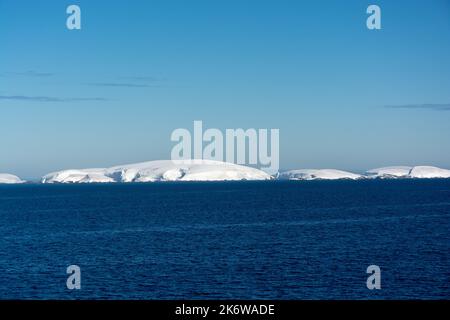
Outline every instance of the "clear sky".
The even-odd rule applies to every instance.
[[[170,133],[177,128],[192,128],[194,120],[203,120],[205,128],[280,128],[280,164],[283,169],[306,168],[335,168],[357,171],[388,165],[433,165],[450,168],[450,0],[366,1],[195,0],[127,1],[74,0],[42,1],[0,0],[0,172],[13,173],[25,178],[38,177],[51,171],[73,168],[98,167],[168,158],[174,143],[170,141]],[[382,12],[382,29],[373,31],[366,29],[366,7],[371,4],[380,5]],[[66,29],[66,7],[71,4],[80,5],[82,13],[82,30]]]

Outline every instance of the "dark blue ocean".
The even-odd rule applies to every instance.
[[[5,299],[387,299],[450,299],[450,180],[373,180],[369,181],[351,181],[188,183],[121,184],[101,185],[26,185],[0,186],[0,298]],[[73,264],[81,267],[81,290],[69,290],[66,286],[66,267]],[[373,264],[381,267],[381,290],[368,290],[366,268]]]

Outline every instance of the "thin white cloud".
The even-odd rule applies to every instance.
[[[107,99],[103,98],[95,97],[83,98],[85,97],[79,98],[71,98],[44,96],[36,96],[14,95],[0,95],[0,100],[12,100],[19,101],[42,102],[77,102],[100,101],[107,101]]]
[[[395,109],[424,109],[440,111],[450,111],[450,103],[445,103],[443,104],[415,104],[395,105],[389,105],[385,106],[386,108]]]

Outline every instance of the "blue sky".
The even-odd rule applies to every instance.
[[[205,128],[280,128],[280,163],[282,168],[336,168],[359,171],[379,166],[427,164],[450,168],[450,0],[416,1],[253,1],[248,0],[122,1],[42,1],[0,0],[0,172],[14,173],[27,178],[38,177],[50,171],[72,168],[101,167],[134,162],[169,158],[172,145],[170,134],[176,128],[192,128],[194,120],[202,120]],[[366,28],[366,9],[369,4],[378,4],[382,11],[382,30],[371,31]],[[78,4],[82,11],[82,30],[69,31],[66,27],[66,6]]]

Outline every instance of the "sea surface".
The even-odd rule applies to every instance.
[[[430,180],[311,181],[121,184],[97,185],[24,185],[0,186],[0,299],[450,299],[450,180]],[[69,290],[66,285],[68,265],[78,265],[81,270],[81,290]],[[368,265],[378,265],[381,270],[381,290],[369,290],[366,285]]]

